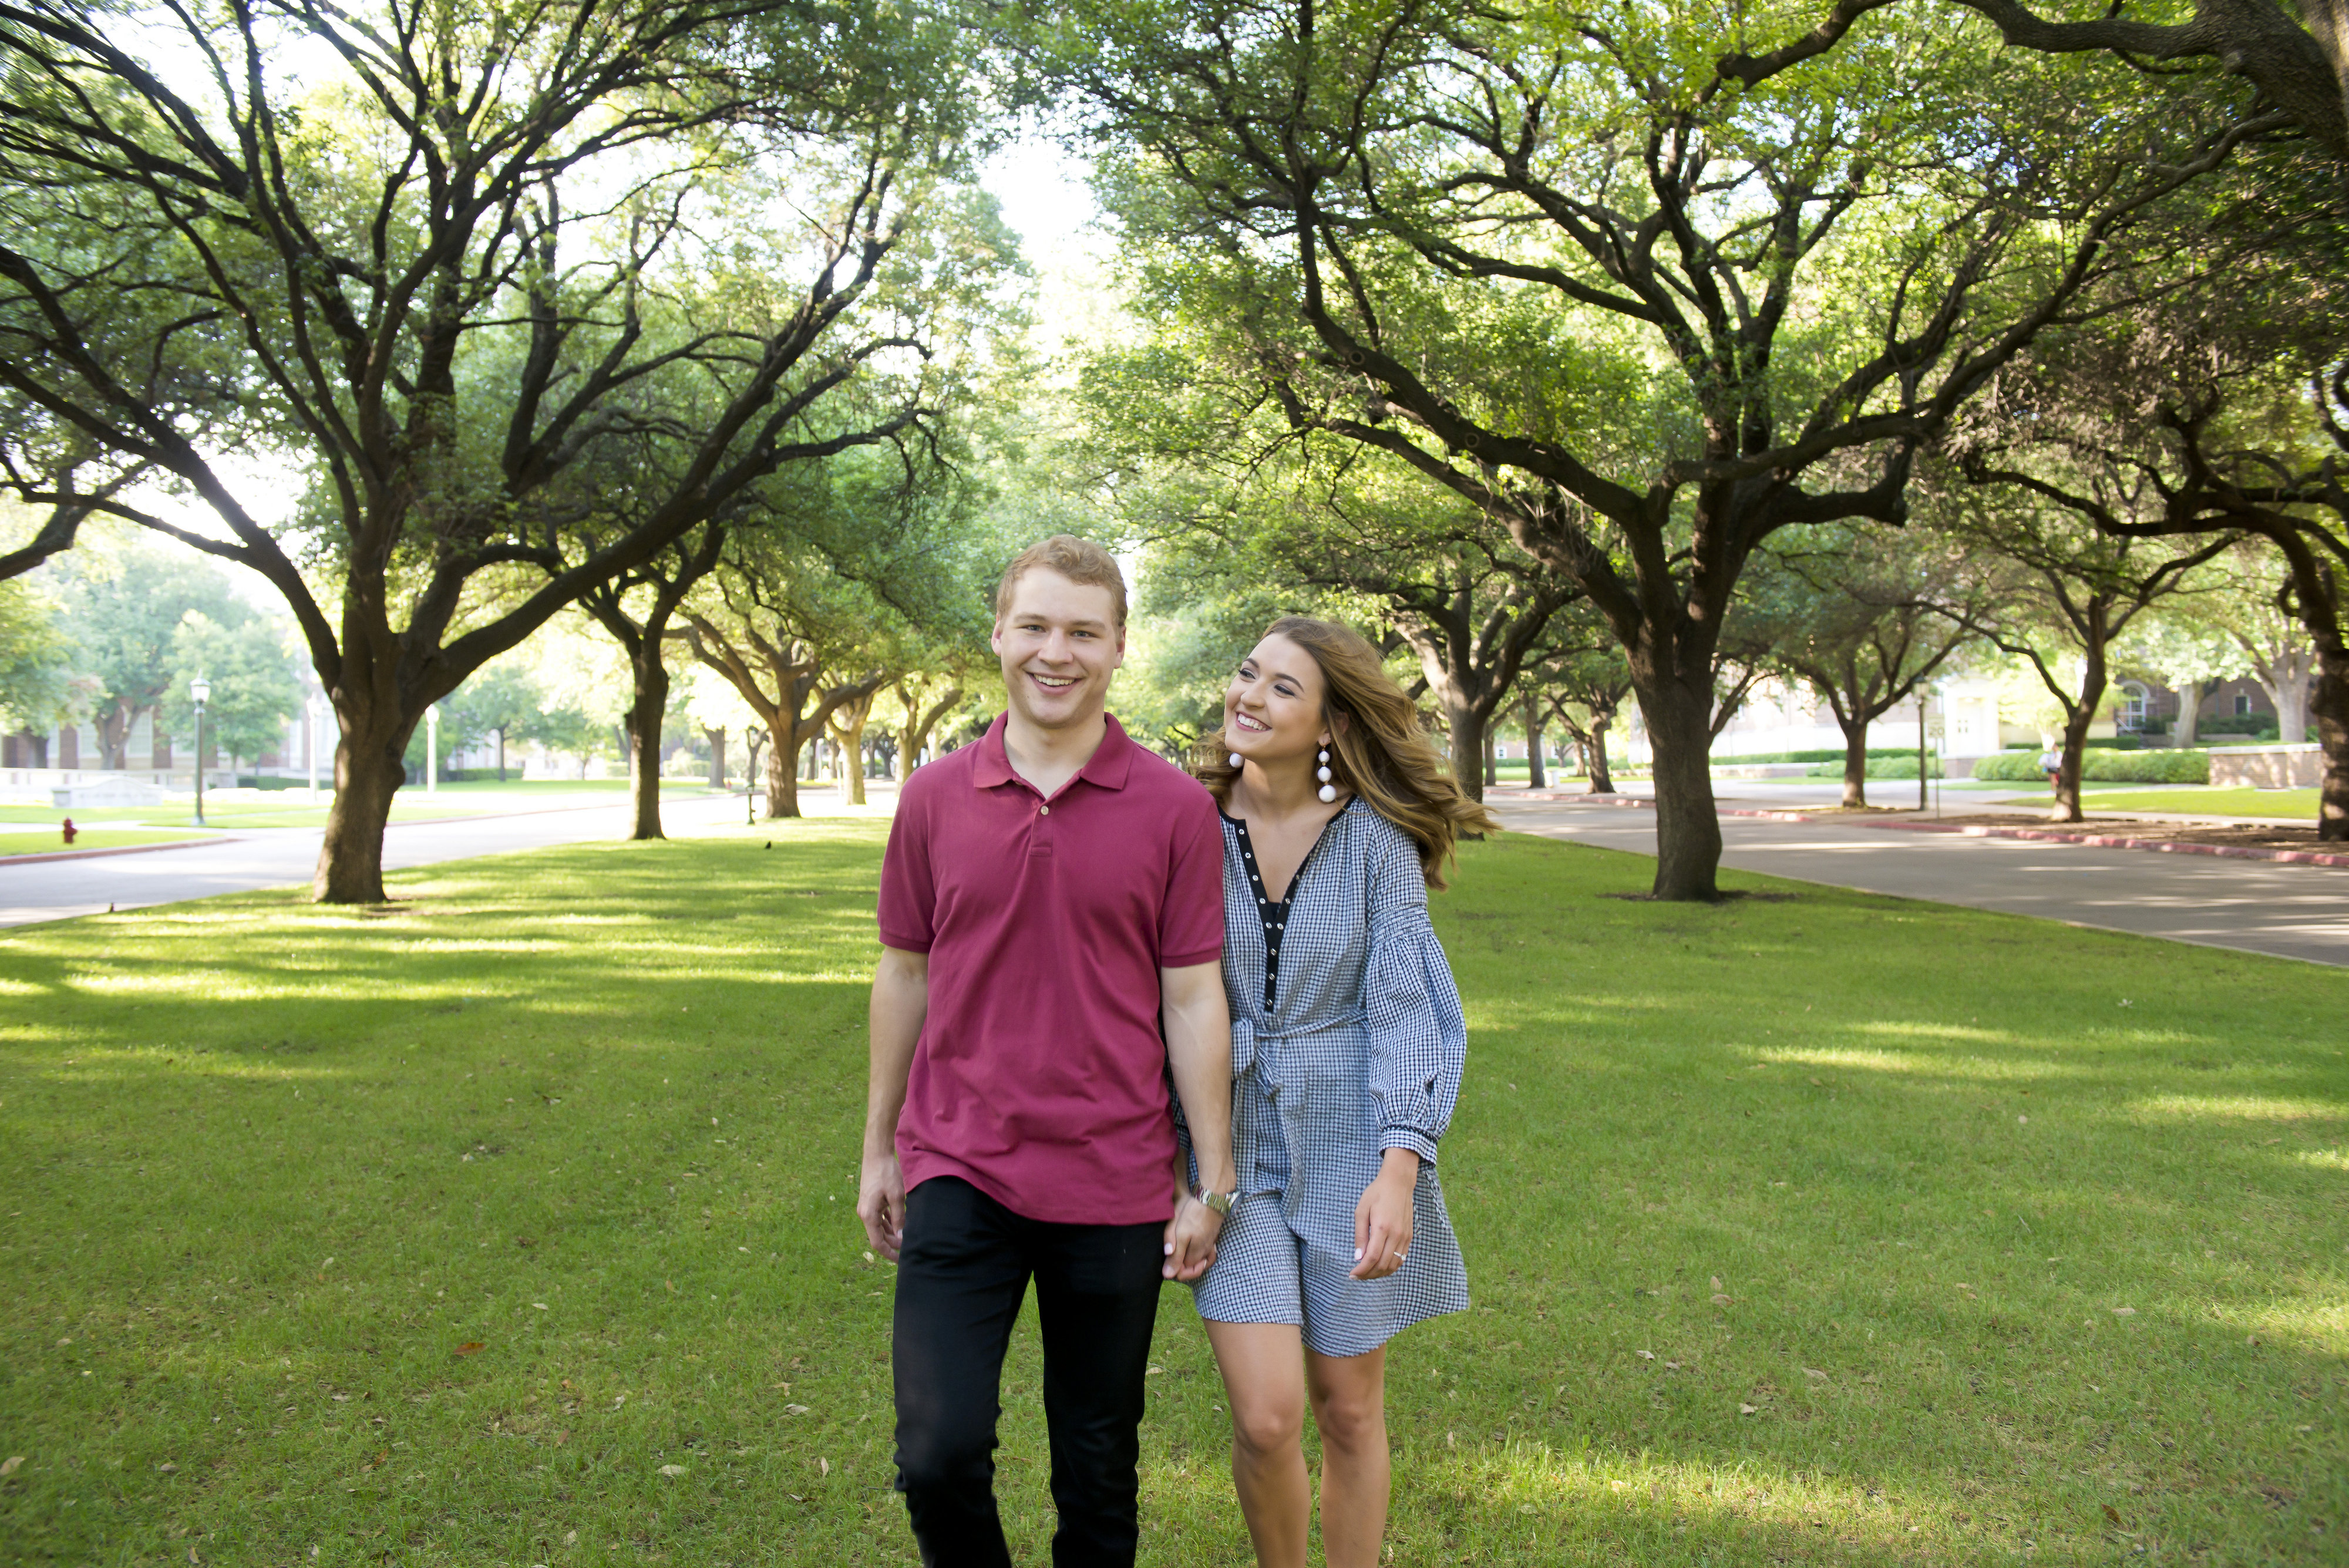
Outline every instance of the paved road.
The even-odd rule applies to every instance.
[[[247,829],[216,845],[13,866],[0,860],[0,928],[240,891],[305,884],[313,875],[323,834],[318,828]],[[622,836],[628,824],[626,799],[616,794],[598,804],[451,821],[395,825],[387,829],[384,861],[388,871],[493,853]],[[679,828],[738,819],[743,809],[740,796],[663,798],[664,822]]]
[[[2060,843],[1910,832],[1817,821],[1803,824],[1724,816],[1724,863],[1736,868],[1795,879],[2063,920],[2083,925],[2349,967],[2349,869],[2091,847]],[[1495,813],[1511,829],[1653,855],[1654,819],[1651,809],[1569,803],[1506,803],[1495,799]],[[1723,806],[1780,807],[1783,799],[1723,799]]]

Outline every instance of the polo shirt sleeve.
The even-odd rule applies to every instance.
[[[930,790],[916,788],[911,779],[901,794],[885,853],[877,910],[880,940],[888,948],[927,954],[935,941],[936,891],[930,856]]]
[[[1216,961],[1222,957],[1225,933],[1223,893],[1224,836],[1212,796],[1202,787],[1193,787],[1188,808],[1177,814],[1171,836],[1168,882],[1161,912],[1158,937],[1159,962],[1162,969],[1178,969]]]

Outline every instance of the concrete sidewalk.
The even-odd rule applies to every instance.
[[[234,839],[157,853],[50,860],[14,867],[0,860],[0,928],[236,892],[306,884],[313,875],[324,833],[320,828],[241,829]],[[384,866],[389,871],[478,856],[624,836],[629,826],[626,797],[616,794],[592,805],[392,825],[385,832]],[[739,795],[663,799],[663,815],[671,832],[740,820],[745,807]]]
[[[1724,865],[1792,879],[2063,920],[2069,923],[2349,967],[2349,871],[2323,867],[2167,855],[2040,841],[1890,831],[1853,824],[1723,816]],[[1595,804],[1509,802],[1496,794],[1489,803],[1508,829],[1653,856],[1655,826],[1652,810]],[[1721,805],[1784,810],[1776,799],[1722,799]]]

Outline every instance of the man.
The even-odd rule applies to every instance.
[[[905,784],[886,853],[878,915],[883,950],[870,1006],[870,1089],[858,1210],[874,1249],[899,1263],[893,1334],[898,1478],[924,1563],[943,1568],[1009,1565],[991,1483],[1001,1364],[1030,1277],[1037,1283],[1060,1568],[1133,1563],[1138,1537],[1138,1428],[1159,1283],[1204,1273],[1236,1183],[1229,1149],[1230,1029],[1221,979],[1223,837],[1211,797],[1195,782],[1130,741],[1104,705],[1124,650],[1125,587],[1114,560],[1098,545],[1061,535],[1028,548],[1002,576],[992,639],[1007,687],[1008,707],[981,741],[919,769]],[[1171,1067],[1203,1186],[1178,1195],[1166,1080]]]

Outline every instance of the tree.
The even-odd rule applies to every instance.
[[[1961,441],[1984,449],[1973,464],[2088,519],[2107,535],[2179,549],[2256,539],[2275,575],[2273,607],[2296,618],[2315,656],[2317,678],[2311,706],[2323,755],[2316,826],[2320,840],[2349,843],[2349,277],[2312,265],[2307,252],[2349,235],[2349,218],[2337,207],[2319,210],[2260,265],[2236,267],[2216,286],[2050,341],[2001,377],[1997,420]],[[2119,509],[2066,477],[2083,472],[2125,474],[2140,504]]]
[[[889,690],[896,713],[895,777],[901,784],[919,764],[920,755],[942,720],[963,705],[980,673],[977,670],[915,669],[900,678]]]
[[[2253,84],[2259,109],[2276,110],[2329,158],[2349,165],[2349,8],[2340,0],[2299,0],[2299,25],[2280,5],[2261,0],[2194,0],[2189,19],[2163,23],[2122,16],[2116,5],[2094,17],[2050,18],[2014,0],[1953,0],[1954,4],[1988,19],[2009,46],[2050,54],[2101,53],[2127,62],[2207,60]],[[1766,57],[1736,54],[1721,62],[1724,74],[1741,77],[1768,71],[1790,52],[1806,57],[1835,46],[1857,18],[1891,0],[1837,0],[1813,32]]]
[[[865,787],[865,732],[881,685],[877,682],[872,689],[862,691],[844,699],[833,709],[826,721],[826,731],[834,744],[833,767],[835,781],[842,785],[844,804],[861,805],[868,804]]]
[[[1547,713],[1556,717],[1583,756],[1588,794],[1615,794],[1606,751],[1606,734],[1618,717],[1620,703],[1632,689],[1628,659],[1606,621],[1587,602],[1568,607],[1550,621],[1543,642],[1523,680],[1531,691],[1538,693]]]
[[[802,748],[823,734],[828,722],[841,706],[867,699],[900,672],[864,661],[876,607],[869,595],[838,576],[830,562],[806,546],[792,547],[779,537],[749,535],[734,542],[725,569],[708,578],[704,594],[685,608],[684,638],[698,660],[730,683],[769,732],[765,815],[770,819],[799,817],[797,763]]]
[[[2191,547],[2111,533],[2100,525],[2105,519],[2142,515],[2159,503],[2141,476],[2116,467],[2070,471],[2057,480],[1994,463],[1986,446],[1966,448],[1965,464],[1971,489],[1948,494],[1936,524],[1980,557],[1993,556],[2004,569],[1992,591],[1967,601],[1945,593],[1927,601],[1950,620],[2031,668],[2061,712],[2061,759],[2051,820],[2079,822],[2081,763],[2089,730],[2105,711],[2114,648],[2137,617],[2158,603],[2197,589],[2196,574],[2236,542],[2225,536]]]
[[[632,824],[629,836],[636,841],[665,838],[660,817],[659,755],[671,685],[664,651],[673,621],[688,595],[720,561],[728,535],[724,524],[713,520],[616,579],[590,587],[582,597],[581,607],[617,642],[626,657],[631,675],[631,700],[622,718],[629,772]]]
[[[2195,612],[2224,599],[2213,595],[2186,602],[2183,614],[2169,613],[2170,606],[2160,607],[2138,621],[2127,640],[2125,663],[2153,675],[2178,693],[2180,710],[2170,737],[2172,745],[2187,749],[2196,745],[2199,708],[2205,686],[2248,673],[2241,649],[2225,630],[2209,623],[2210,618]]]
[[[59,574],[62,607],[71,632],[78,671],[95,681],[91,715],[106,768],[125,770],[129,736],[141,715],[155,714],[160,730],[170,732],[160,706],[180,679],[175,642],[188,616],[196,615],[218,628],[239,629],[256,618],[254,609],[234,597],[225,574],[207,562],[152,546],[137,546],[104,555],[84,554]]]
[[[960,325],[1002,270],[1007,245],[983,202],[956,199],[986,59],[944,9],[644,0],[512,12],[470,0],[427,11],[291,0],[264,12],[154,14],[199,67],[165,78],[89,0],[31,0],[0,16],[0,209],[9,213],[0,256],[0,473],[28,504],[119,516],[262,574],[288,602],[339,722],[336,790],[313,888],[325,901],[380,901],[382,832],[409,737],[430,706],[591,587],[644,564],[781,467],[915,432],[951,397],[974,339]],[[217,455],[233,441],[279,442],[305,464],[313,485],[291,535],[267,527]],[[628,520],[614,521],[595,455],[623,436],[660,447]],[[217,534],[173,523],[128,486],[134,476],[177,487],[211,513]],[[668,418],[688,382],[708,417]]]
[[[1153,571],[1172,572],[1186,584],[1259,582],[1299,600],[1327,599],[1338,612],[1372,619],[1406,646],[1439,710],[1456,784],[1479,801],[1489,778],[1491,732],[1513,691],[1518,670],[1554,612],[1579,594],[1571,578],[1521,550],[1501,524],[1342,442],[1292,442],[1266,458],[1243,462],[1215,455],[1247,450],[1244,433],[1217,409],[1231,389],[1199,386],[1195,373],[1147,350],[1123,364],[1097,359],[1088,376],[1096,427],[1104,444],[1137,449],[1133,467],[1148,480],[1126,484],[1121,502],[1127,526],[1168,541],[1153,557]]]
[[[510,661],[498,661],[479,671],[442,703],[444,742],[454,751],[480,737],[495,738],[498,778],[502,784],[506,779],[508,742],[546,738],[545,696],[524,667]]]
[[[730,769],[728,742],[730,735],[741,735],[749,751],[746,779],[756,777],[759,723],[756,713],[743,702],[732,685],[708,670],[688,662],[678,677],[685,683],[684,709],[687,718],[702,734],[711,752],[708,786],[714,790],[728,788]]]
[[[1093,0],[1036,19],[1040,46],[1092,104],[1104,136],[1131,150],[1115,167],[1111,202],[1145,250],[1144,304],[1189,327],[1202,373],[1251,384],[1271,426],[1360,443],[1506,525],[1525,551],[1575,579],[1623,642],[1656,758],[1659,897],[1712,898],[1721,845],[1708,771],[1720,631],[1746,559],[1778,530],[1862,519],[1902,523],[1911,460],[1998,367],[2095,294],[2109,300],[2158,253],[2147,232],[2161,202],[2265,128],[2191,99],[2148,103],[2118,67],[1998,58],[1988,28],[1874,23],[1829,53],[1793,48],[1726,69],[1718,15],[1621,3],[1508,15],[1460,3],[1188,0],[1138,5]]]
[[[2226,635],[2240,653],[2243,670],[2262,686],[2278,717],[2280,742],[2303,744],[2307,736],[2312,679],[2318,673],[2315,649],[2295,610],[2293,584],[2271,552],[2261,549],[2240,549],[2227,560],[2230,603],[2224,616]]]
[[[162,692],[157,715],[172,734],[194,735],[195,726],[190,683],[200,677],[211,685],[203,720],[203,739],[233,765],[237,758],[254,759],[278,747],[288,719],[301,709],[302,693],[292,656],[285,649],[285,628],[252,613],[225,624],[191,608],[174,629],[169,649],[170,678]],[[196,766],[208,765],[200,755]]]
[[[60,629],[54,607],[29,585],[21,581],[0,581],[0,732],[47,727],[67,714],[70,701],[66,661],[71,646]]]
[[[1865,808],[1868,725],[1915,693],[1971,639],[1970,622],[1988,607],[1992,577],[1970,567],[1967,554],[1880,528],[1841,524],[1785,536],[1757,555],[1733,619],[1732,639],[1747,645],[1756,665],[1806,685],[1829,707],[1845,742],[1842,805]]]

